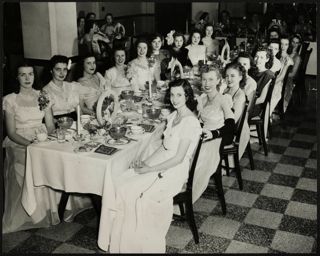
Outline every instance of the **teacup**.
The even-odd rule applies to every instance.
[[[47,133],[39,133],[35,136],[37,136],[37,140],[40,142],[42,142],[46,140],[47,138]]]

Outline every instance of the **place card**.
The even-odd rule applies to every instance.
[[[103,145],[100,145],[94,152],[103,154],[107,155],[111,155],[118,151],[119,149],[116,148]]]
[[[155,127],[154,125],[144,124],[139,124],[139,126],[143,127],[145,131],[145,132],[149,132],[149,133],[154,131]]]

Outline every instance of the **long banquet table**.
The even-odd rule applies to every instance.
[[[55,141],[51,142],[46,142],[30,145],[27,149],[26,170],[22,196],[22,205],[31,217],[37,206],[36,187],[47,186],[54,189],[77,193],[90,193],[102,196],[102,205],[98,238],[98,244],[100,248],[106,251],[108,250],[109,242],[110,227],[115,203],[115,193],[114,182],[122,173],[128,169],[131,161],[139,154],[150,145],[152,138],[161,133],[163,126],[159,124],[153,133],[146,133],[134,136],[138,141],[132,141],[128,144],[119,146],[113,146],[121,149],[111,156],[92,152],[74,153],[74,148],[71,142],[59,143]],[[41,221],[33,216],[35,222]]]

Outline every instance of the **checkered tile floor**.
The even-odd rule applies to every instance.
[[[227,204],[227,215],[223,216],[212,182],[199,200],[194,205],[196,221],[200,236],[200,243],[196,245],[193,240],[192,235],[186,223],[176,220],[172,222],[166,239],[168,253],[312,253],[316,253],[317,227],[317,147],[315,102],[308,103],[309,107],[291,111],[285,120],[273,125],[273,137],[269,142],[269,155],[265,158],[262,148],[257,144],[252,145],[254,152],[255,170],[250,170],[248,159],[245,154],[241,161],[244,184],[243,191],[239,191],[235,176],[223,176],[224,191]],[[94,210],[88,210],[77,216],[73,223],[63,223],[47,229],[39,229],[13,233],[4,235],[2,243],[3,251],[16,254],[25,253],[101,253],[97,246],[97,221]]]

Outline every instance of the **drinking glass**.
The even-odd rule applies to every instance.
[[[60,128],[58,129],[57,130],[57,140],[60,144],[61,143],[65,142],[65,130]]]

